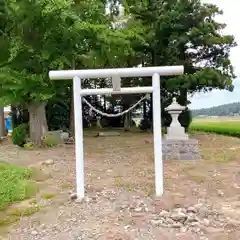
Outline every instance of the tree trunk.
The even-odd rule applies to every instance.
[[[29,121],[29,114],[28,109],[24,109],[26,108],[22,109],[22,123],[28,123]]]
[[[147,113],[146,100],[144,100],[143,103],[143,119],[146,119],[147,117]]]
[[[69,124],[69,134],[71,137],[75,135],[75,130],[74,113],[74,101],[73,84],[73,80],[70,88],[70,106],[69,110],[70,108]],[[72,69],[75,69],[75,64],[76,66],[75,60],[76,59],[72,59]]]
[[[106,96],[104,94],[104,112],[106,112]]]
[[[45,108],[46,106],[46,102],[40,102],[38,103],[34,103],[30,105],[29,105],[28,109],[29,113],[29,131],[30,139],[34,145],[39,146],[43,145],[42,144],[42,138],[44,135],[48,130],[47,122],[46,117],[46,112]]]
[[[181,88],[180,91],[180,98],[178,100],[180,105],[187,106],[187,101],[188,101],[187,97],[188,89],[186,88]]]
[[[124,130],[126,131],[130,131],[131,130],[132,122],[132,115],[131,111],[127,113],[126,113],[124,121]]]
[[[4,112],[4,108],[0,108],[0,137],[1,137],[5,136],[5,127]]]
[[[12,119],[12,129],[13,129],[18,126],[17,111],[17,110],[16,106],[11,105]]]

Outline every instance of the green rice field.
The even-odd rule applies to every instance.
[[[197,119],[193,119],[193,121],[190,126],[190,130],[195,131],[206,132],[224,135],[236,137],[240,137],[240,117],[236,118],[218,117],[220,118],[215,118]]]

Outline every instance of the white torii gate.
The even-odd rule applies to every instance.
[[[76,193],[78,198],[84,198],[85,193],[84,186],[84,163],[83,140],[82,111],[82,96],[89,95],[119,94],[146,93],[153,93],[153,123],[154,145],[154,154],[155,176],[155,190],[156,196],[161,196],[163,193],[163,172],[162,149],[161,111],[160,84],[160,76],[180,75],[184,73],[184,66],[167,66],[165,67],[153,67],[131,68],[101,69],[79,70],[64,70],[50,71],[49,74],[50,79],[55,80],[62,80],[73,79],[74,107],[75,131],[76,171]],[[110,77],[112,78],[113,88],[91,89],[81,89],[81,79],[106,78]],[[152,75],[152,86],[138,87],[133,87],[121,88],[121,77],[148,77]]]

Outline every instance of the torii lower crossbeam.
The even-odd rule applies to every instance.
[[[110,93],[115,94],[151,93],[153,94],[153,123],[154,145],[154,155],[155,177],[155,192],[156,196],[161,196],[163,193],[163,172],[162,149],[161,113],[160,81],[160,76],[180,75],[183,74],[184,70],[183,66],[171,66],[167,67],[154,67],[132,68],[104,69],[76,70],[66,70],[50,71],[49,74],[50,79],[57,80],[73,79],[74,107],[75,131],[76,168],[76,183],[77,187],[76,192],[78,198],[84,198],[85,194],[84,183],[84,162],[83,139],[82,112],[82,96],[89,95],[101,95]],[[94,89],[81,89],[81,79],[100,78],[104,78],[115,77],[113,76],[126,77],[145,77],[152,76],[152,87],[139,87],[121,88],[120,91],[115,92],[112,88]]]

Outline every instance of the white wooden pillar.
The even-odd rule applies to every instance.
[[[155,175],[155,192],[157,197],[162,196],[163,194],[163,170],[162,149],[162,139],[161,118],[161,106],[160,85],[160,77],[158,73],[154,73],[152,77],[153,95],[153,125],[154,145],[154,155]]]
[[[79,77],[75,76],[73,79],[73,84],[74,104],[74,111],[75,131],[75,144],[76,164],[76,193],[78,198],[84,198],[85,191],[84,188],[84,162],[83,141],[83,134],[82,113],[82,107],[81,86],[81,80]]]

